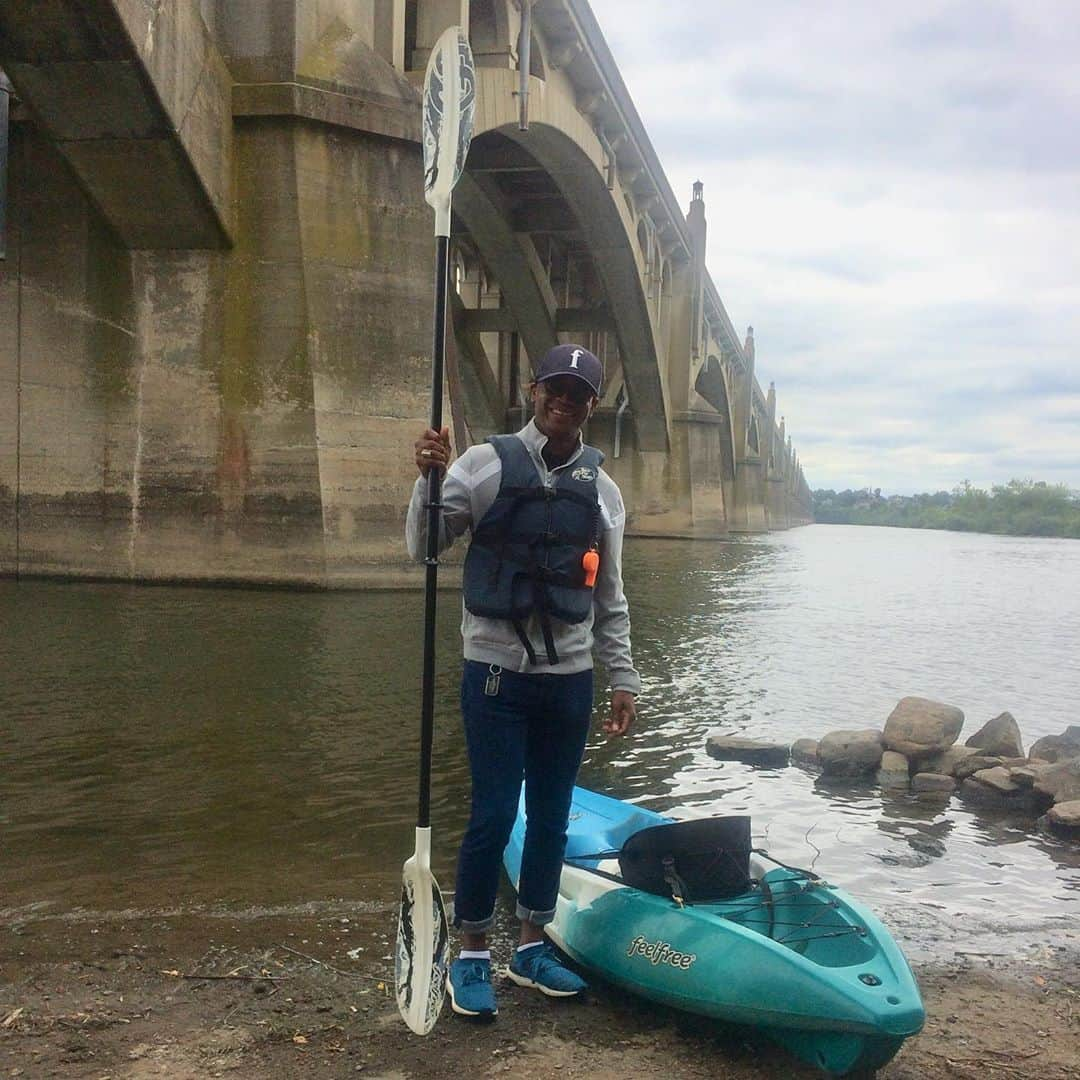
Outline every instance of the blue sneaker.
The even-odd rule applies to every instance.
[[[482,1018],[493,1018],[499,1012],[491,979],[491,969],[490,960],[477,958],[459,958],[451,963],[447,983],[453,1011],[464,1016]]]
[[[566,997],[578,995],[587,990],[587,983],[572,971],[565,967],[549,944],[545,943],[515,953],[507,972],[509,978],[518,985],[537,989],[546,995],[554,997]]]

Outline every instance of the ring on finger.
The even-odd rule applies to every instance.
[[[420,453],[422,457],[429,458],[432,456],[432,451],[429,449],[423,449]]]

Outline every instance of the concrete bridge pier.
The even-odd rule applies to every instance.
[[[726,422],[724,418],[701,410],[680,423],[677,419],[676,437],[679,442],[685,441],[685,447],[678,447],[688,460],[692,535],[704,537],[717,537],[729,531],[728,513],[734,493],[729,484],[725,483],[725,463],[722,442],[727,436]]]
[[[765,476],[763,464],[758,457],[747,457],[740,464],[736,482],[735,493],[736,504],[741,508],[737,519],[730,523],[731,532],[768,532],[769,524]]]
[[[399,556],[403,499],[410,482],[408,448],[425,421],[430,374],[432,237],[430,211],[423,202],[417,92],[394,66],[389,22],[356,22],[357,4],[275,0],[254,20],[246,7],[181,5],[145,15],[102,0],[96,6],[53,4],[43,25],[31,11],[7,7],[0,15],[0,59],[21,99],[12,124],[8,256],[0,265],[0,571],[108,577],[393,584],[406,579]],[[144,156],[133,175],[122,167],[134,151]],[[208,140],[216,122],[228,135]]]

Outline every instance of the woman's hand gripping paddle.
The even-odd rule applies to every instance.
[[[410,1029],[421,1036],[430,1032],[437,1020],[444,1000],[448,930],[442,895],[430,868],[430,788],[433,729],[435,618],[440,520],[441,471],[433,467],[428,473],[426,572],[419,801],[414,854],[404,863],[395,960],[395,983],[399,1010]],[[430,57],[426,71],[423,110],[423,146],[426,201],[435,209],[436,265],[431,418],[431,429],[441,431],[448,276],[451,193],[463,169],[472,133],[475,104],[475,77],[472,55],[465,33],[457,26],[444,31]]]

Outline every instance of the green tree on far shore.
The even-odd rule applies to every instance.
[[[823,523],[869,525],[951,530],[1016,535],[1080,538],[1080,494],[1065,486],[1030,480],[1011,480],[1007,484],[993,486],[989,492],[964,481],[950,492],[941,491],[910,496],[882,496],[880,488],[837,491],[826,489],[813,491],[815,521]]]

